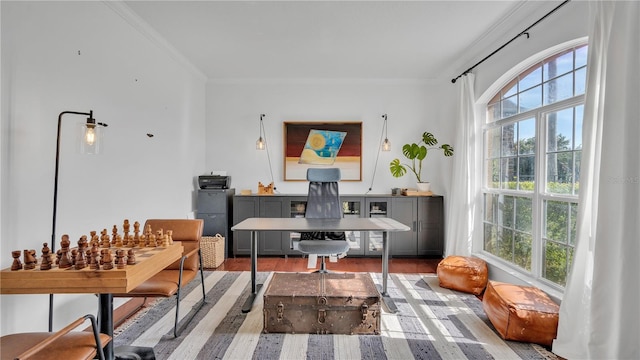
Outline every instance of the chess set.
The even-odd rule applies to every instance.
[[[13,262],[10,271],[39,270],[45,271],[54,269],[63,270],[102,270],[123,269],[147,258],[173,244],[172,230],[157,229],[154,233],[149,224],[141,233],[140,223],[136,221],[133,225],[133,233],[131,233],[129,220],[125,219],[122,228],[124,233],[120,234],[117,225],[113,226],[110,236],[106,228],[98,235],[96,231],[91,231],[89,237],[85,235],[81,236],[77,243],[78,247],[70,248],[71,242],[67,234],[63,235],[60,242],[61,248],[53,255],[47,243],[43,243],[40,259],[36,255],[36,251],[32,249],[12,251]]]

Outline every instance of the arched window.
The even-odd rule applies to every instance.
[[[575,243],[582,131],[582,119],[586,79],[587,45],[580,45],[561,51],[534,64],[507,83],[488,103],[484,133],[483,219],[484,231],[482,247],[484,254],[551,285],[560,288],[565,285],[567,273],[572,260]]]

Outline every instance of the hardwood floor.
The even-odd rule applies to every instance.
[[[435,273],[438,263],[443,259],[437,258],[391,258],[389,261],[389,273]],[[316,269],[307,269],[307,258],[295,257],[258,257],[258,271],[301,272],[311,272]],[[345,272],[382,272],[382,266],[380,257],[365,258],[361,257],[350,257],[348,256],[333,263],[327,261],[327,267],[330,271]],[[227,258],[224,263],[215,270],[234,271],[250,271],[250,257]],[[319,259],[317,268],[319,268]]]

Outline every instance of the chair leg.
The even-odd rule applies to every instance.
[[[204,302],[206,297],[204,279],[204,274],[203,270],[202,259],[201,250],[198,250],[199,262],[200,266],[201,282],[202,291],[203,297],[202,296]]]
[[[326,267],[325,256],[321,256],[321,265],[319,270],[315,272],[322,273],[329,273],[329,272]]]
[[[178,328],[179,314],[180,299],[182,287],[181,288],[182,272],[183,264],[184,260],[181,262],[179,280],[179,285],[176,297],[177,298],[176,309],[176,313],[174,325],[174,338],[177,338],[181,333],[184,328],[190,323],[200,310],[206,303],[205,294],[204,275],[203,271],[201,251],[198,249],[199,265],[201,277],[201,285],[202,289],[203,297],[200,303],[196,309],[192,314],[183,324],[180,328]]]

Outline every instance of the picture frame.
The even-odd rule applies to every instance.
[[[284,181],[306,181],[306,172],[308,168],[335,167],[341,169],[341,181],[362,181],[362,121],[284,121],[283,125],[284,153]]]

